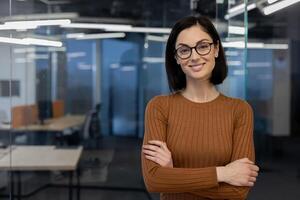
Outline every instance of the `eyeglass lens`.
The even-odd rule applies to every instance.
[[[194,47],[190,47],[186,45],[183,45],[176,50],[176,54],[181,58],[185,59],[190,57],[192,53],[192,49],[194,49],[195,47],[196,52],[200,55],[205,55],[209,53],[211,49],[211,44],[213,43],[204,42],[200,42]]]

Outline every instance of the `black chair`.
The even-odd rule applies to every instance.
[[[90,110],[86,115],[85,121],[82,128],[81,133],[81,139],[85,148],[90,149],[96,149],[100,147],[101,134],[100,115],[99,117],[100,113],[101,104],[99,103],[93,108],[95,109]]]

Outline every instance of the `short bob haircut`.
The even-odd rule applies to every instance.
[[[200,26],[202,30],[209,34],[213,41],[215,45],[219,44],[219,51],[218,56],[215,61],[216,62],[210,78],[210,82],[215,85],[221,84],[227,76],[228,69],[225,56],[223,47],[219,36],[214,26],[210,20],[206,17],[202,16],[188,16],[177,21],[173,27],[167,42],[165,56],[165,61],[166,69],[170,91],[174,91],[175,92],[186,88],[186,77],[180,66],[177,63],[175,57],[175,46],[177,38],[181,31],[196,25]]]

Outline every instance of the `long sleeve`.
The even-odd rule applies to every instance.
[[[190,192],[194,190],[201,189],[213,188],[218,186],[216,174],[216,167],[192,168],[166,168],[162,167],[155,163],[146,159],[142,152],[142,168],[144,180],[148,191],[153,192],[178,193],[186,192]],[[167,97],[156,97],[148,103],[145,114],[145,127],[144,144],[147,144],[149,140],[157,140],[166,141],[166,137],[168,125],[168,113],[169,103]]]
[[[235,110],[234,116],[235,122],[234,122],[233,145],[233,149],[232,153],[231,160],[232,161],[246,157],[253,161],[255,160],[254,146],[253,137],[253,113],[252,109],[248,103],[239,100]],[[199,196],[206,197],[214,199],[232,199],[241,200],[245,199],[249,191],[250,187],[243,187],[233,186],[226,183],[220,183],[218,187],[201,190],[196,190],[191,193]]]

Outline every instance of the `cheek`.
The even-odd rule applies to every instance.
[[[187,66],[189,62],[188,63],[188,59],[186,60],[178,60],[178,62],[177,62],[181,67],[182,68],[188,67]]]
[[[188,66],[188,62],[184,61],[180,61],[182,62],[179,62],[179,64],[181,68],[181,69],[186,75],[187,70],[188,72],[189,67]]]

